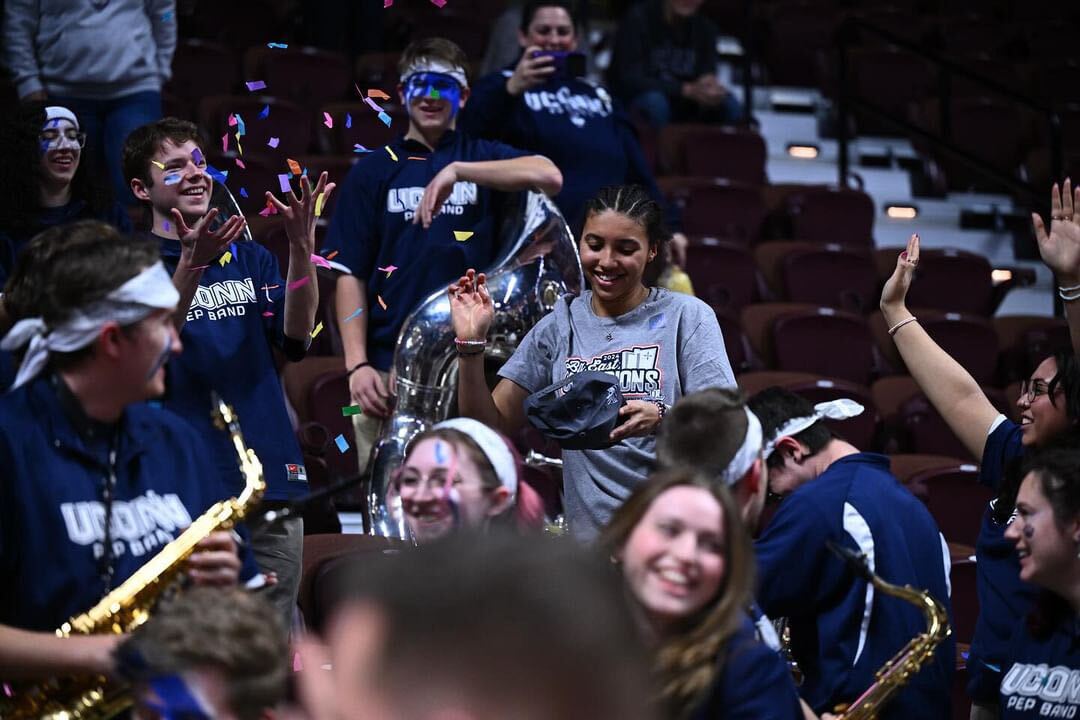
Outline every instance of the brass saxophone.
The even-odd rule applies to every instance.
[[[875,682],[852,703],[837,706],[838,720],[875,720],[882,709],[895,694],[916,674],[924,663],[931,659],[936,647],[951,634],[946,607],[925,591],[914,588],[908,585],[900,586],[886,582],[870,570],[863,555],[830,542],[829,547],[849,563],[853,570],[883,593],[905,600],[919,608],[925,617],[927,625],[926,631],[917,635],[875,674]]]
[[[66,637],[75,634],[120,634],[129,632],[146,622],[159,598],[172,587],[198,543],[215,531],[230,529],[259,503],[266,487],[261,464],[253,451],[246,447],[236,414],[231,407],[214,394],[216,426],[230,433],[245,480],[245,487],[238,497],[216,503],[197,519],[179,536],[167,545],[124,582],[86,612],[65,622],[56,631],[57,636]],[[7,720],[42,718],[50,720],[106,720],[129,708],[133,703],[130,688],[101,676],[53,678],[41,683],[16,685],[9,699],[0,697],[0,718]]]

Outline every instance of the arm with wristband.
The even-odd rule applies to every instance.
[[[1080,301],[1080,256],[1080,188],[1073,189],[1070,179],[1066,179],[1062,189],[1055,183],[1051,191],[1051,222],[1048,230],[1038,212],[1031,215],[1042,261],[1053,271],[1056,279],[1058,295],[1063,302],[1074,353],[1080,351]]]

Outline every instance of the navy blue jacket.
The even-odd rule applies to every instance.
[[[1042,718],[1080,718],[1080,624],[1073,613],[1067,613],[1046,637],[1036,638],[1030,632],[1025,622],[1019,622],[1006,654],[1003,678],[1000,687],[1001,720],[1014,720]]]
[[[44,375],[0,397],[0,559],[0,623],[31,630],[51,631],[69,618],[88,609],[104,595],[105,587],[96,553],[102,553],[105,511],[101,496],[108,472],[111,437],[92,442],[79,433],[48,376]],[[204,442],[187,423],[166,410],[143,404],[128,405],[117,427],[115,472],[116,480],[112,512],[115,561],[114,589],[214,503],[227,496],[216,480]]]
[[[481,270],[490,267],[497,251],[497,220],[502,194],[470,182],[458,182],[439,215],[435,217],[429,230],[411,222],[424,189],[434,176],[451,162],[506,160],[527,155],[523,152],[499,143],[473,139],[461,133],[448,130],[432,152],[419,142],[402,138],[365,156],[347,173],[322,250],[338,252],[331,262],[367,284],[367,350],[369,362],[381,371],[390,369],[398,334],[406,317],[432,292],[442,289],[471,267]],[[392,265],[397,267],[391,274],[377,269]],[[454,231],[472,234],[459,241]]]
[[[754,622],[748,615],[725,646],[723,665],[706,697],[690,717],[694,720],[801,720],[803,715],[791,674],[787,666],[777,653],[759,640]]]
[[[164,405],[188,421],[203,437],[228,493],[235,494],[244,486],[230,438],[213,425],[210,414],[212,390],[217,392],[237,413],[246,442],[261,460],[267,484],[266,500],[286,500],[308,492],[302,456],[286,407],[272,348],[300,347],[300,352],[291,352],[289,359],[300,360],[303,346],[298,340],[287,343],[283,330],[285,285],[273,254],[255,242],[237,242],[231,247],[232,260],[222,266],[217,258],[205,269],[181,333],[183,352],[168,362]],[[174,272],[180,256],[180,241],[159,237],[163,261],[170,273]]]
[[[472,135],[502,141],[549,158],[563,173],[564,185],[554,200],[575,234],[579,233],[583,223],[585,203],[607,185],[638,184],[645,186],[657,202],[665,203],[648,167],[629,120],[603,87],[578,78],[554,78],[515,97],[506,92],[506,82],[513,72],[511,68],[482,77],[476,84],[461,117],[462,130]]]
[[[976,572],[979,613],[967,663],[969,678],[967,689],[969,695],[978,702],[994,702],[998,695],[1003,671],[1002,664],[1013,633],[1028,611],[1037,594],[1037,588],[1019,579],[1020,569],[1014,543],[1003,536],[1008,524],[999,524],[993,519],[992,504],[985,510],[976,546]],[[988,437],[984,449],[979,478],[980,482],[996,490],[1000,487],[1008,463],[1019,460],[1024,453],[1021,441],[1021,426],[1005,418]]]
[[[891,476],[888,457],[861,452],[835,461],[818,477],[800,487],[786,498],[756,544],[760,582],[757,600],[769,617],[789,617],[794,655],[806,675],[800,693],[816,712],[831,711],[835,703],[852,701],[874,682],[874,673],[917,634],[927,629],[922,613],[908,602],[881,593],[858,577],[826,545],[827,540],[866,554],[874,571],[889,583],[924,588],[948,607],[948,550],[937,526],[924,505]],[[918,718],[925,720],[950,717],[950,683],[955,662],[955,642],[950,638],[939,646],[934,656],[884,710],[881,719]]]

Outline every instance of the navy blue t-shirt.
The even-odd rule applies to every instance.
[[[699,707],[689,716],[694,720],[802,720],[803,714],[790,671],[778,654],[758,639],[754,622],[748,615],[725,646],[723,665],[711,688]]]
[[[99,559],[103,552],[105,507],[102,493],[109,470],[109,449],[115,445],[115,487],[111,509],[114,558],[113,589],[178,535],[213,503],[228,496],[216,479],[204,441],[187,423],[166,410],[139,403],[126,408],[114,436],[88,441],[77,431],[49,377],[42,376],[0,397],[0,562],[0,623],[30,630],[51,631],[73,616],[86,611],[106,594]]]
[[[917,634],[927,630],[921,611],[906,601],[882,594],[859,578],[825,545],[828,540],[865,554],[873,571],[890,583],[922,588],[949,607],[948,548],[927,508],[890,475],[888,457],[860,452],[834,462],[818,477],[800,487],[784,500],[755,546],[759,568],[758,604],[771,617],[789,617],[793,654],[806,676],[799,693],[816,712],[831,711],[836,703],[852,701],[874,682],[874,673]],[[955,642],[950,638],[941,643],[934,656],[880,714],[883,720],[894,718],[946,719],[951,715],[949,692],[955,661]]]
[[[511,68],[482,77],[476,84],[461,117],[462,130],[472,135],[501,141],[548,157],[563,173],[563,188],[553,199],[576,235],[581,230],[586,202],[607,185],[640,184],[646,187],[657,201],[664,205],[664,199],[656,185],[628,119],[605,88],[579,78],[554,78],[515,97],[506,92],[506,82],[513,72]]]
[[[236,495],[244,485],[230,437],[213,426],[211,391],[215,391],[236,411],[245,440],[262,464],[267,487],[265,500],[287,500],[308,492],[302,456],[285,404],[285,400],[272,349],[284,347],[284,300],[286,287],[273,254],[255,242],[236,242],[230,247],[231,260],[222,266],[219,255],[204,271],[181,333],[183,353],[168,360],[164,405],[188,421],[204,438],[228,492]],[[159,237],[163,261],[170,273],[174,272],[180,256],[180,241]]]
[[[968,661],[969,681],[967,687],[968,695],[977,702],[992,703],[997,698],[1002,677],[1002,662],[1016,626],[1026,615],[1038,592],[1035,587],[1022,581],[1019,576],[1020,569],[1014,543],[1003,536],[1009,524],[1000,524],[994,520],[992,500],[985,511],[976,545],[976,567],[977,589],[980,610],[972,640]],[[1004,419],[988,436],[984,449],[979,478],[980,482],[996,490],[1000,487],[1008,464],[1021,458],[1024,452],[1021,442],[1021,427],[1010,420]]]
[[[1007,652],[1003,677],[1000,688],[1001,720],[1016,720],[1040,718],[1080,718],[1080,629],[1076,615],[1062,619],[1047,637],[1039,639],[1032,636],[1025,622],[1019,622]]]
[[[346,175],[323,248],[324,254],[337,250],[332,262],[367,285],[367,352],[370,363],[382,371],[390,368],[399,331],[406,317],[430,294],[447,286],[471,267],[481,270],[490,267],[498,250],[496,221],[502,194],[471,182],[458,182],[428,230],[411,222],[424,190],[435,175],[453,161],[493,161],[521,157],[528,154],[500,143],[473,139],[461,133],[448,130],[432,151],[417,141],[400,138],[362,158]],[[392,272],[377,269],[396,266]]]

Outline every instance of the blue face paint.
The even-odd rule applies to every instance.
[[[438,100],[446,100],[450,106],[451,118],[455,117],[460,108],[462,89],[457,80],[447,74],[432,72],[418,72],[409,77],[404,86],[404,92],[407,110],[411,113],[412,101],[427,97]]]
[[[180,182],[182,178],[182,174],[179,172],[171,172],[164,175],[164,179],[163,180],[165,185],[174,185]]]
[[[184,681],[179,676],[173,675],[155,678],[148,683],[150,687],[158,697],[159,703],[147,703],[147,707],[157,712],[162,720],[213,720],[200,702],[191,692]]]
[[[436,440],[434,451],[436,460],[441,465],[446,464],[448,457],[444,442],[440,440]]]

